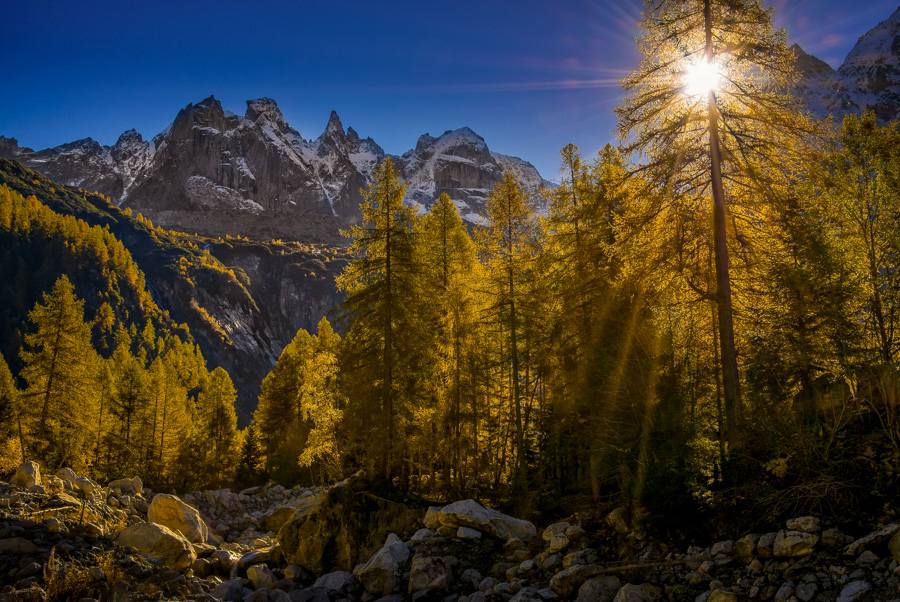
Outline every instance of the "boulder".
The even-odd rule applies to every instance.
[[[594,577],[603,569],[600,566],[591,564],[573,566],[554,575],[551,579],[549,585],[551,590],[562,598],[569,598],[577,591],[587,579]]]
[[[17,467],[15,474],[10,481],[11,484],[22,488],[26,490],[34,486],[40,486],[42,483],[40,468],[36,462],[32,461],[28,461]]]
[[[546,527],[542,533],[542,539],[545,543],[549,543],[554,535],[565,534],[566,530],[570,527],[570,523],[566,522],[557,522]]]
[[[827,551],[835,551],[843,547],[846,543],[846,537],[840,529],[836,528],[825,529],[821,534],[821,544]]]
[[[812,554],[819,539],[818,535],[797,531],[780,531],[775,539],[772,550],[775,557],[800,557]]]
[[[431,506],[429,506],[423,520],[424,526],[432,530],[437,530],[441,525],[439,515],[442,508]]]
[[[458,527],[456,534],[457,539],[481,539],[481,532],[475,529],[467,527]]]
[[[183,502],[177,496],[166,494],[157,494],[151,502],[147,512],[147,517],[150,522],[165,526],[174,531],[178,531],[189,541],[193,543],[206,543],[209,533],[208,527],[196,509]]]
[[[90,497],[93,493],[99,487],[93,481],[86,477],[79,477],[75,480],[74,485],[75,487],[80,490],[85,497]]]
[[[569,540],[564,533],[560,533],[552,536],[549,542],[548,547],[548,551],[552,554],[562,551],[569,546]]]
[[[77,480],[78,476],[70,467],[64,467],[56,471],[55,476],[69,483],[74,487]]]
[[[426,590],[437,590],[450,588],[454,582],[454,567],[458,565],[458,559],[452,556],[444,557],[414,557],[410,572],[408,594]]]
[[[271,570],[264,564],[259,564],[248,567],[247,572],[248,579],[252,582],[255,589],[272,589],[276,581],[275,577]]]
[[[410,553],[405,543],[389,538],[385,545],[364,564],[354,568],[354,574],[368,592],[375,595],[386,596],[390,594],[398,587],[400,582],[398,574],[405,563],[409,560]]]
[[[38,547],[33,543],[27,539],[20,537],[9,537],[11,538],[0,539],[0,553],[6,553],[19,555],[32,554],[38,552]]]
[[[760,538],[758,535],[749,534],[739,539],[734,543],[733,552],[735,556],[743,562],[748,563],[752,561],[753,557],[756,552],[757,544]]]
[[[262,522],[263,529],[267,531],[278,532],[281,528],[293,515],[297,509],[294,505],[282,505],[275,508],[268,514],[263,517]]]
[[[182,536],[161,525],[147,522],[133,524],[115,535],[115,542],[121,546],[132,546],[142,553],[157,559],[161,562],[176,570],[182,570],[190,567],[196,558],[196,554],[188,541]]]
[[[740,597],[733,592],[722,589],[718,589],[711,592],[706,602],[740,602]]]
[[[757,542],[756,553],[763,558],[767,558],[772,556],[774,543],[778,535],[777,533],[768,533],[760,536]]]
[[[889,541],[888,545],[888,549],[890,553],[893,560],[900,563],[900,532],[896,532]]]
[[[341,590],[349,587],[352,583],[354,578],[353,574],[348,571],[336,571],[320,576],[315,582],[313,587],[322,588],[329,592]]]
[[[516,536],[524,542],[529,542],[537,533],[537,529],[531,522],[511,517],[489,508],[482,506],[473,500],[469,499],[455,502],[444,507],[439,514],[439,518],[441,525],[453,528],[464,527],[474,528],[491,534],[505,541]]]
[[[243,598],[244,589],[242,581],[238,579],[226,581],[218,585],[210,591],[210,595],[215,599],[225,602],[242,602]]]
[[[900,531],[900,523],[893,523],[863,537],[855,540],[845,548],[844,554],[850,556],[857,556],[870,546],[876,546],[888,541],[896,534]]]
[[[133,479],[125,478],[119,479],[109,482],[107,486],[109,490],[118,489],[123,495],[135,495],[142,491],[142,481],[137,477],[131,478]]]
[[[618,592],[612,602],[654,602],[660,599],[661,595],[659,588],[648,584],[637,585],[633,584],[625,584]]]
[[[578,591],[576,602],[612,602],[621,587],[620,580],[614,576],[604,576],[589,579],[582,584]]]
[[[293,515],[278,532],[277,538],[288,563],[297,564],[317,575],[336,570],[350,571],[358,564],[367,560],[380,549],[388,533],[397,532],[408,538],[415,530],[417,519],[421,517],[421,511],[401,503],[394,502],[366,491],[367,483],[350,480],[318,495],[305,497]]]
[[[859,580],[857,581],[852,581],[843,587],[837,600],[837,602],[855,602],[864,598],[873,587],[871,583]]]

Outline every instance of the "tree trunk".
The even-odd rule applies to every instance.
[[[744,422],[734,332],[729,259],[727,244],[726,213],[721,167],[718,126],[718,112],[714,90],[710,89],[707,95],[713,206],[713,222],[720,346],[722,361],[723,387],[726,415],[726,426],[729,443],[733,449],[742,448],[744,439]],[[704,7],[706,42],[706,59],[709,64],[714,62],[712,31],[711,0],[705,0]]]

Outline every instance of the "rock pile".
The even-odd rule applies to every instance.
[[[45,600],[77,591],[78,599],[155,600],[165,599],[243,602],[400,602],[405,599],[423,602],[647,602],[662,601],[735,602],[892,601],[900,599],[900,522],[855,539],[833,528],[824,529],[814,517],[793,518],[778,532],[753,534],[683,551],[672,550],[628,526],[618,512],[611,513],[601,527],[584,528],[575,517],[538,530],[532,523],[511,517],[468,500],[420,510],[376,498],[349,480],[329,489],[285,489],[277,485],[236,492],[228,490],[197,492],[180,497],[146,491],[139,478],[114,480],[105,487],[65,469],[52,476],[42,475],[36,463],[22,465],[9,485],[0,483],[0,600]]]

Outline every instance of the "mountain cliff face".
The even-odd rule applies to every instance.
[[[248,101],[243,117],[226,111],[213,96],[182,109],[171,124],[149,142],[133,130],[124,133],[113,147],[103,146],[89,138],[42,151],[19,147],[16,140],[0,136],[0,157],[15,159],[59,182],[106,194],[117,205],[134,208],[161,225],[219,235],[224,233],[309,238],[311,234],[332,232],[360,218],[361,189],[370,183],[374,167],[387,156],[381,147],[370,138],[363,139],[351,128],[346,129],[333,111],[324,131],[317,139],[306,139],[288,125],[274,100],[265,98]],[[469,220],[477,223],[484,199],[504,170],[512,170],[532,193],[549,184],[526,161],[491,152],[482,138],[466,127],[435,138],[424,134],[414,149],[395,159],[410,187],[409,200],[425,209],[444,191],[458,203]]]
[[[839,117],[845,114],[872,110],[880,120],[887,122],[900,118],[900,7],[891,16],[861,37],[838,69],[834,70],[824,62],[806,53],[796,44],[793,48],[797,57],[795,65],[798,76],[797,91],[815,113],[823,116],[829,114]]]

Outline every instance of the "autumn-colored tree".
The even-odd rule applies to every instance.
[[[523,415],[523,390],[525,386],[523,360],[527,349],[523,342],[524,326],[523,303],[532,255],[529,243],[536,230],[535,214],[526,201],[525,194],[515,176],[507,171],[488,197],[485,216],[490,225],[478,236],[478,253],[487,267],[486,283],[490,291],[491,299],[484,318],[497,325],[501,333],[499,362],[507,376],[506,398],[509,418],[513,426],[514,465],[519,474],[525,469],[526,447],[525,434],[526,426]]]
[[[411,348],[416,342],[416,303],[420,273],[415,253],[414,230],[418,217],[414,209],[403,201],[406,188],[389,158],[376,167],[362,207],[363,222],[352,227],[348,234],[352,238],[351,253],[355,258],[337,279],[338,288],[347,295],[341,307],[348,324],[342,363],[350,404],[348,414],[370,470],[385,477],[400,475],[408,466],[403,462],[405,438],[401,436],[409,419],[415,391],[414,369],[409,363],[417,359]]]
[[[84,322],[82,301],[75,296],[72,284],[65,276],[61,276],[50,292],[44,294],[43,303],[36,305],[29,315],[29,319],[35,330],[25,335],[26,349],[22,349],[21,356],[25,364],[21,374],[28,386],[23,394],[29,426],[28,451],[51,463],[78,462],[77,454],[88,430],[83,422],[93,414],[92,406],[96,355],[90,342],[90,326]]]
[[[204,457],[203,466],[197,468],[208,478],[210,483],[220,486],[231,478],[236,464],[235,458],[238,442],[237,419],[234,405],[236,397],[236,392],[230,377],[223,368],[218,367],[210,373],[209,379],[199,397],[197,418],[198,426],[196,445],[200,446]]]
[[[644,56],[638,68],[621,82],[627,96],[618,109],[620,134],[627,140],[626,150],[644,162],[635,169],[652,188],[643,197],[643,206],[632,226],[632,231],[653,231],[661,246],[671,245],[667,238],[678,229],[670,227],[698,214],[694,207],[711,199],[712,228],[716,285],[715,292],[728,437],[733,446],[741,446],[746,433],[735,342],[728,224],[734,224],[740,213],[733,207],[740,202],[746,207],[766,196],[766,180],[785,160],[786,146],[780,142],[805,130],[796,101],[786,92],[794,58],[787,46],[786,33],[772,28],[772,12],[755,0],[645,0],[639,49]]]

